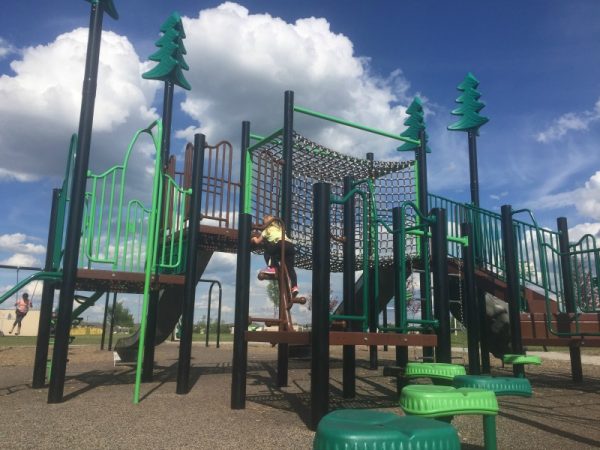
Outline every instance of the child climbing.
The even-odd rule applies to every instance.
[[[264,246],[264,256],[267,267],[261,271],[261,275],[274,276],[281,259],[281,246],[284,245],[284,252],[285,264],[290,279],[292,296],[298,295],[297,276],[294,268],[295,252],[295,247],[291,238],[284,234],[279,220],[269,215],[265,215],[263,221],[263,228],[260,234],[251,238],[252,244]]]
[[[29,309],[33,307],[32,303],[30,302],[28,293],[23,293],[21,299],[19,299],[15,302],[16,314],[16,318],[10,331],[9,332],[11,335],[16,325],[17,327],[17,331],[14,335],[19,335],[21,330],[21,324],[23,319],[28,313]]]

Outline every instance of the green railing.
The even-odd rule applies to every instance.
[[[518,268],[521,285],[545,295],[547,299],[555,301],[559,312],[567,312],[565,301],[559,238],[559,233],[539,226],[530,210],[513,211],[513,217],[525,213],[528,219],[524,220],[513,220],[517,246]],[[461,222],[466,220],[473,223],[475,234],[475,252],[478,265],[494,274],[501,279],[505,278],[505,265],[501,229],[501,218],[499,214],[473,207],[472,205],[458,203],[436,195],[429,194],[430,207],[441,207],[447,210],[450,230],[458,229]],[[571,265],[576,312],[600,312],[600,252],[594,236],[586,235],[576,243],[570,245],[569,254]],[[458,257],[457,248],[449,242],[449,256]],[[522,298],[521,305],[523,311],[526,306]]]
[[[405,201],[400,206],[400,221],[401,227],[395,230],[382,220],[377,219],[377,223],[383,227],[387,232],[393,235],[398,235],[397,246],[394,250],[400,257],[395,277],[400,280],[407,280],[407,265],[406,242],[408,234],[417,236],[421,239],[430,239],[430,234],[427,230],[434,220],[433,216],[425,217],[413,202]],[[424,270],[424,296],[421,300],[424,307],[421,311],[421,319],[408,318],[408,312],[409,295],[406,289],[400,289],[400,298],[395,300],[396,319],[397,323],[392,327],[388,326],[377,326],[384,332],[393,332],[406,333],[414,331],[422,332],[428,329],[435,329],[438,325],[438,321],[433,318],[433,312],[431,306],[430,271]],[[407,208],[413,209],[418,224],[407,223]],[[424,259],[429,261],[429,245],[424,245],[425,252]],[[378,263],[375,267],[377,271]]]
[[[564,308],[559,247],[558,233],[538,226],[533,217],[529,211],[521,210],[514,213],[529,212],[531,223],[519,220],[513,220],[517,245],[518,267],[521,284],[532,289],[541,291],[547,289],[552,299],[558,301],[561,309]],[[505,261],[502,241],[501,218],[500,214],[474,207],[473,205],[459,203],[437,195],[429,194],[430,207],[438,207],[445,208],[448,212],[448,225],[450,230],[458,230],[461,222],[467,221],[473,224],[475,241],[474,249],[478,266],[492,273],[500,279],[505,280]],[[458,258],[460,254],[456,245],[449,243],[449,255]],[[521,306],[524,310],[526,305],[522,302]]]
[[[122,164],[115,166],[100,174],[88,173],[88,190],[86,194],[79,263],[81,267],[98,268],[109,265],[111,270],[135,272],[144,272],[147,264],[147,242],[152,232],[158,249],[158,269],[179,272],[184,270],[183,251],[184,235],[181,231],[186,223],[184,218],[186,201],[192,190],[183,190],[170,175],[162,173],[162,166],[156,176],[160,177],[155,199],[149,198],[145,202],[139,199],[125,199],[126,189],[131,183],[129,176],[132,152],[142,135],[149,135],[153,142],[158,156],[160,147],[160,126],[158,120],[147,128],[137,131],[129,144]],[[156,222],[156,229],[150,228],[150,217],[154,207],[164,211],[162,223]]]
[[[600,250],[597,246],[596,239],[593,235],[586,234],[577,242],[570,245],[569,251],[573,281],[574,298],[577,311],[586,312],[600,312]]]
[[[8,299],[17,293],[27,285],[33,281],[39,281],[37,280],[46,281],[60,281],[62,278],[62,272],[46,272],[42,271],[34,274],[22,280],[10,289],[3,293],[0,297],[0,304],[1,304]]]

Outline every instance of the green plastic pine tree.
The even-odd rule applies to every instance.
[[[164,22],[160,29],[163,34],[155,44],[159,49],[148,58],[158,63],[154,68],[141,76],[146,79],[152,79],[165,81],[169,81],[187,90],[191,90],[191,87],[183,74],[183,70],[189,70],[189,67],[184,59],[184,55],[187,53],[182,40],[186,37],[179,14],[175,12]]]
[[[481,116],[479,113],[485,105],[483,102],[479,101],[481,94],[477,89],[479,82],[472,73],[468,73],[464,80],[458,85],[457,89],[463,93],[455,100],[462,105],[451,112],[452,115],[462,116],[458,121],[448,126],[448,130],[455,131],[473,131],[477,132],[480,127],[489,121],[488,117]]]
[[[421,131],[425,129],[424,114],[421,100],[417,97],[415,98],[406,111],[409,116],[404,123],[407,128],[400,136],[409,138],[419,141]],[[419,145],[407,142],[397,148],[397,151],[414,151],[418,149]],[[432,153],[430,148],[427,144],[426,151],[428,153]],[[427,139],[427,132],[426,137]]]
[[[113,0],[85,0],[88,2],[92,4],[102,4],[103,8],[104,11],[115,20],[118,20],[119,16],[117,11],[114,5]]]

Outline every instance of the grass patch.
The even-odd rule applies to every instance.
[[[0,347],[36,346],[37,337],[33,336],[19,336],[10,335],[6,336],[0,336]],[[71,345],[83,345],[96,346],[100,347],[101,339],[101,335],[86,335],[82,336],[76,336]],[[233,341],[233,335],[229,333],[221,333],[220,338],[220,342],[229,342]],[[194,342],[204,342],[207,337],[203,334],[195,333],[192,338]],[[129,336],[129,334],[123,333],[118,333],[113,335],[113,346],[120,338]],[[216,332],[211,333],[209,337],[211,342],[215,342],[217,337]],[[105,337],[105,349],[108,345],[108,337]]]

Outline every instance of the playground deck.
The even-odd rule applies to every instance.
[[[3,443],[11,448],[179,448],[222,449],[245,447],[268,449],[311,449],[313,434],[305,425],[309,415],[310,365],[309,360],[290,360],[290,386],[281,390],[275,386],[276,350],[265,344],[250,344],[249,351],[248,395],[246,410],[230,410],[231,346],[226,343],[221,349],[194,345],[191,378],[194,385],[187,396],[175,395],[175,379],[178,344],[166,343],[156,349],[157,364],[155,382],[142,385],[142,402],[138,405],[131,404],[131,389],[135,373],[130,366],[113,366],[112,353],[89,346],[71,346],[65,390],[65,403],[46,404],[46,389],[35,390],[30,387],[34,349],[29,347],[0,348],[0,434]],[[568,365],[563,361],[544,358],[544,365],[527,369],[534,389],[534,398],[503,397],[499,399],[501,410],[498,420],[498,449],[541,449],[552,448],[591,449],[600,446],[600,362],[593,365],[584,357],[584,384],[572,384]],[[359,362],[356,400],[341,400],[341,348],[332,346],[332,400],[335,407],[360,408],[381,408],[401,414],[394,400],[394,379],[382,376],[381,368],[377,371],[368,370],[368,349],[361,346],[356,349]],[[477,416],[460,416],[455,419],[465,450],[482,447],[481,419]],[[495,374],[510,375],[510,368],[502,369],[494,358],[493,362]],[[382,361],[391,363],[394,351],[379,352]],[[27,424],[16,428],[15,423]]]

